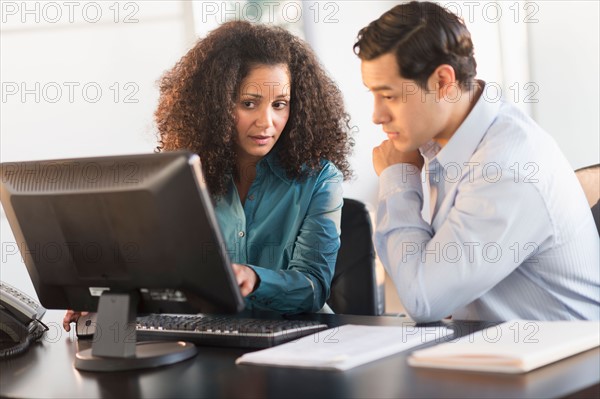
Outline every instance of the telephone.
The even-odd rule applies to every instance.
[[[37,301],[17,289],[6,283],[0,281],[0,359],[15,356],[25,352],[31,343],[41,338],[43,334],[48,328],[40,321],[46,311]]]

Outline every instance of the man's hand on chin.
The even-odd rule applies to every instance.
[[[390,140],[384,140],[381,144],[373,149],[373,164],[376,174],[379,176],[385,168],[398,163],[408,163],[413,165],[420,169],[422,169],[424,163],[424,159],[418,150],[407,152],[398,151]]]

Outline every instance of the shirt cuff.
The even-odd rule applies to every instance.
[[[421,170],[417,167],[408,163],[398,163],[390,166],[384,169],[380,175],[379,182],[379,198],[384,199],[396,192],[408,189],[416,190],[422,193]]]
[[[256,287],[254,291],[248,295],[248,299],[252,302],[263,306],[267,306],[271,305],[272,301],[272,296],[273,290],[268,289],[270,285],[272,287],[277,284],[273,281],[273,271],[251,265],[245,265],[252,269],[256,273],[258,281]]]

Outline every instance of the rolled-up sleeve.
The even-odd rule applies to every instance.
[[[287,313],[313,312],[321,309],[329,296],[331,281],[333,277],[337,255],[340,245],[340,229],[341,211],[343,203],[342,184],[343,176],[332,164],[327,164],[320,173],[314,186],[306,214],[301,224],[299,232],[294,242],[287,268],[276,270],[250,265],[257,274],[260,280],[259,286],[249,297],[250,307],[262,308]]]

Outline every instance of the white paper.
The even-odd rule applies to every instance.
[[[522,373],[600,345],[600,321],[540,321],[512,320],[431,348],[415,351],[408,360],[412,366],[511,373]]]
[[[236,360],[236,364],[247,363],[281,366],[318,368],[344,370],[409,349],[430,341],[440,341],[446,336],[452,334],[452,330],[445,327],[418,327],[410,326],[404,327],[382,326],[344,325],[307,336],[295,341],[271,348],[246,354]]]

